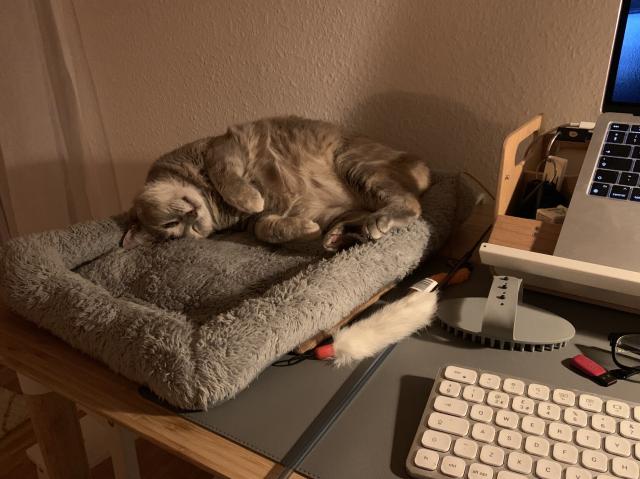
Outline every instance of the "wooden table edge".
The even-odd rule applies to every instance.
[[[276,478],[285,469],[282,465],[226,438],[202,427],[142,397],[138,392],[139,385],[113,372],[97,361],[68,345],[45,330],[12,312],[0,301],[0,356],[6,366],[30,378],[87,409],[129,429],[164,449],[209,472],[233,478]],[[294,472],[290,477],[300,479],[306,477]]]

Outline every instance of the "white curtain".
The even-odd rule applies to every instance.
[[[79,221],[107,216],[122,210],[110,153],[101,118],[99,105],[83,48],[72,0],[32,0],[26,1],[0,0],[0,90],[0,236],[11,236],[60,227]]]

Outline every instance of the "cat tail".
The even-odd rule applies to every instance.
[[[331,348],[335,366],[341,367],[374,355],[389,345],[399,341],[431,323],[436,313],[438,296],[437,291],[412,293],[380,309],[368,317],[336,333]]]

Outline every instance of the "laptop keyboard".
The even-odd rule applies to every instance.
[[[589,191],[589,195],[640,202],[640,125],[633,125],[621,123],[610,123],[598,163]]]

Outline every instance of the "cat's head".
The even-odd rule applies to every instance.
[[[129,249],[141,244],[149,244],[155,242],[185,237],[192,238],[207,238],[214,230],[212,216],[204,196],[200,189],[189,183],[178,179],[167,178],[155,180],[146,184],[142,192],[135,198],[133,206],[130,212],[130,226],[122,241],[123,247]]]

